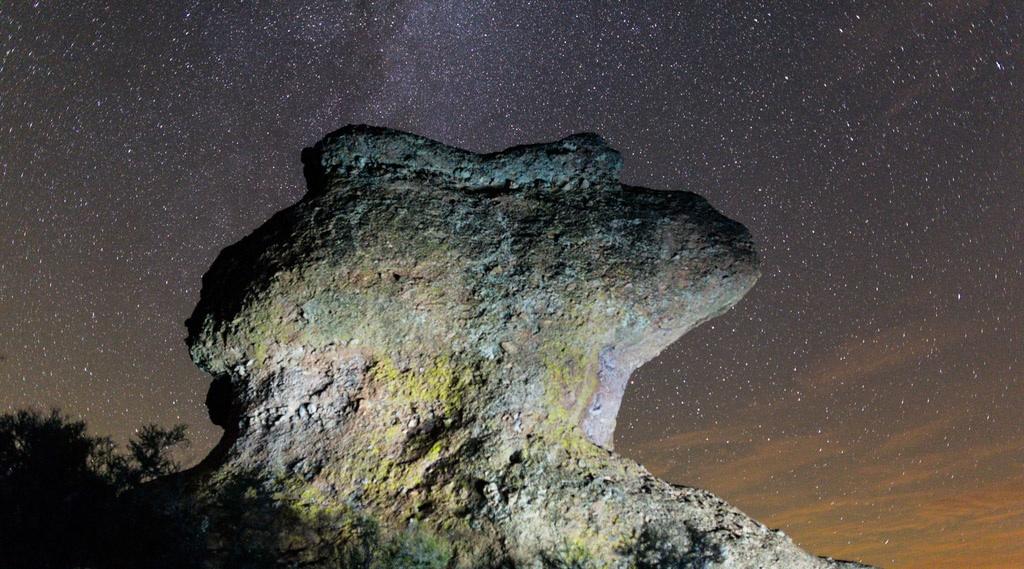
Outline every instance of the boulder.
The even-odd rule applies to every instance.
[[[612,450],[616,417],[629,376],[688,330],[732,307],[759,278],[757,253],[747,230],[690,192],[653,190],[620,184],[621,157],[599,137],[589,133],[485,155],[468,152],[408,133],[366,126],[348,126],[302,152],[309,189],[303,198],[221,253],[203,279],[201,298],[187,325],[191,358],[214,377],[208,398],[211,419],[225,429],[225,437],[210,456],[184,477],[183,491],[202,526],[212,566],[417,567],[854,567],[810,554],[706,491],[670,485]]]

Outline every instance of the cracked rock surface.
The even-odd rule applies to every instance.
[[[212,420],[226,429],[224,439],[205,461],[182,477],[180,488],[199,523],[209,566],[292,567],[855,567],[812,555],[704,490],[669,485],[612,451],[616,415],[631,373],[693,327],[733,306],[758,279],[757,254],[745,227],[722,216],[697,194],[630,187],[619,183],[620,155],[591,133],[481,156],[410,134],[362,125],[336,131],[302,154],[309,192],[244,239],[224,250],[204,277],[201,300],[188,322],[188,346],[195,363],[215,377],[207,400]]]

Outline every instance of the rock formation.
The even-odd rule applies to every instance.
[[[188,344],[195,363],[215,377],[207,400],[212,420],[226,430],[222,443],[182,483],[214,566],[410,567],[838,567],[846,564],[814,557],[706,491],[660,482],[639,465],[612,452],[616,415],[630,374],[694,326],[732,307],[758,279],[756,254],[747,229],[721,215],[696,194],[628,187],[619,183],[620,155],[595,135],[585,134],[482,156],[399,131],[353,125],[340,129],[303,153],[309,192],[249,236],[224,250],[204,278],[201,299],[188,323]]]

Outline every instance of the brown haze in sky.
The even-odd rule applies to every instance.
[[[197,302],[201,276],[217,254],[304,194],[300,149],[347,123],[370,123],[413,132],[460,147],[485,152],[594,130],[624,154],[624,183],[697,192],[750,230],[763,257],[763,278],[737,308],[688,335],[639,373],[620,413],[617,448],[673,482],[708,488],[819,554],[853,558],[890,567],[1024,567],[1024,337],[1024,1],[877,1],[522,3],[479,0],[367,2],[0,2],[0,409],[56,405],[123,441],[141,423],[189,423],[195,460],[220,436],[202,405],[209,382],[185,353],[183,322]]]

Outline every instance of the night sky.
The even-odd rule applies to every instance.
[[[579,131],[597,131],[624,154],[624,183],[699,192],[725,214],[749,226],[764,257],[764,277],[735,310],[697,329],[639,372],[626,395],[617,436],[618,449],[672,482],[708,488],[816,553],[895,567],[1024,567],[1024,2],[1007,1],[602,3],[420,2],[85,2],[5,0],[0,4],[0,411],[56,405],[121,440],[144,422],[191,424],[193,459],[206,453],[218,436],[202,405],[208,383],[185,353],[183,322],[198,299],[200,277],[218,253],[304,194],[300,149],[348,122],[400,128],[479,152],[554,139]]]

